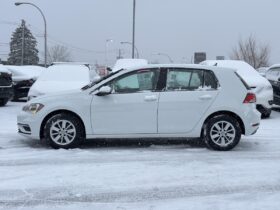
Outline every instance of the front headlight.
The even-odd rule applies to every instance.
[[[37,103],[32,103],[34,104],[25,105],[22,110],[26,112],[28,112],[34,114],[38,113],[44,106],[43,104]]]

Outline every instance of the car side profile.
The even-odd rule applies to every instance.
[[[26,104],[18,116],[18,125],[19,133],[32,139],[44,139],[54,148],[75,148],[87,139],[104,138],[175,138],[179,137],[190,138],[202,138],[210,149],[226,151],[234,148],[239,142],[242,135],[252,135],[258,130],[260,122],[260,114],[256,109],[256,98],[248,86],[236,72],[235,70],[210,66],[194,65],[173,65],[146,65],[142,67],[119,70],[94,83],[88,85],[79,90],[46,95],[33,99]]]

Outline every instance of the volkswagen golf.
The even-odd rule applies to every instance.
[[[24,106],[18,116],[18,129],[19,133],[30,138],[44,140],[54,148],[75,148],[88,139],[105,138],[103,139],[116,138],[130,139],[137,138],[169,138],[202,139],[209,149],[225,151],[233,149],[239,142],[242,135],[253,135],[258,130],[260,123],[260,114],[256,109],[256,97],[242,78],[232,69],[198,65],[177,65],[147,65],[137,68],[123,69],[115,72],[78,90],[45,95],[31,100]]]

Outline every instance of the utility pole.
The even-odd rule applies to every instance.
[[[21,55],[22,53],[21,58],[21,64],[23,67],[24,63],[24,52],[25,38],[25,22],[26,21],[22,20],[22,48]]]
[[[133,0],[133,32],[132,36],[133,34],[132,41],[132,57],[134,60],[135,56],[135,26],[136,10],[136,0]]]

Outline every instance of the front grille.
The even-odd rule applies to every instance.
[[[10,75],[6,73],[1,73],[0,76],[0,87],[2,87],[11,86],[12,84],[12,80]]]

